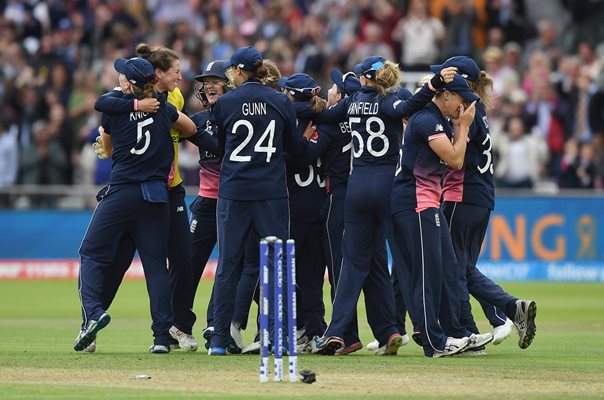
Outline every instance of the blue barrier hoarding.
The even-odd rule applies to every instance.
[[[539,280],[604,282],[604,197],[532,197],[502,197],[497,199],[496,209],[493,211],[478,266],[486,274],[495,280]],[[79,246],[93,212],[87,211],[6,211],[0,211],[0,263],[9,261],[13,267],[16,260],[43,260],[48,259],[77,260]]]

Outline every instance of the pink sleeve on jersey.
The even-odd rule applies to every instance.
[[[442,137],[446,137],[447,139],[447,134],[443,132],[439,132],[432,135],[428,136],[428,141]]]

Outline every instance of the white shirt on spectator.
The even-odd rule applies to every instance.
[[[16,125],[12,125],[9,129],[3,132],[0,132],[0,188],[11,186],[16,183],[18,164],[18,144],[17,139],[18,131]]]

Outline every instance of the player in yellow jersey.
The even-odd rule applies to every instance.
[[[168,353],[171,348],[181,348],[186,351],[196,351],[198,346],[192,334],[192,327],[196,319],[192,310],[193,296],[191,252],[191,238],[189,230],[189,223],[185,201],[185,191],[178,168],[178,143],[180,139],[180,131],[174,129],[170,132],[174,149],[174,157],[168,179],[170,220],[169,227],[168,262],[171,291],[172,316],[167,316],[174,322],[168,332],[174,342],[170,344],[156,341],[149,350],[153,353]],[[177,86],[182,79],[178,54],[171,50],[163,47],[152,49],[147,44],[139,44],[136,50],[139,57],[148,60],[155,70],[156,80],[155,87],[158,103],[169,102],[182,112],[185,100]],[[130,264],[136,245],[130,241],[122,241],[114,265],[121,270],[122,274],[115,274],[117,278],[104,283],[107,299],[112,299],[123,276]],[[117,103],[112,98],[103,105],[119,112],[145,112],[138,102]],[[97,101],[94,106],[99,111],[107,112],[111,110],[104,110]],[[156,288],[148,287],[149,292],[153,292]],[[152,311],[159,305],[151,304]]]
[[[191,333],[196,317],[192,309],[194,299],[192,280],[191,239],[187,209],[185,202],[185,190],[178,166],[178,145],[180,138],[180,133],[172,128],[171,133],[174,150],[174,156],[168,182],[170,188],[169,193],[169,200],[170,214],[168,263],[170,274],[170,280],[172,291],[172,307],[174,323],[169,334],[178,341],[180,347],[186,351],[196,351],[198,345]],[[136,49],[137,55],[148,60],[155,69],[157,79],[156,88],[159,93],[167,93],[167,101],[173,105],[181,112],[184,107],[184,99],[178,85],[182,79],[179,56],[172,50],[164,47],[152,48],[142,42]],[[153,352],[165,352],[166,349],[153,345],[149,351]]]

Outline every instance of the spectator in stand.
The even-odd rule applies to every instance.
[[[522,57],[524,66],[528,66],[532,54],[536,51],[540,51],[546,54],[550,69],[551,68],[557,68],[558,62],[563,53],[562,49],[559,43],[558,34],[558,27],[556,22],[548,19],[538,21],[537,25],[538,37],[527,43]]]
[[[547,148],[543,139],[536,135],[532,135],[526,131],[525,126],[521,118],[513,117],[508,122],[505,130],[507,134],[499,139],[497,151],[499,155],[499,161],[495,168],[495,174],[498,186],[508,188],[533,188],[540,175],[544,169],[544,165],[547,154]]]
[[[483,24],[484,24],[486,17],[483,0],[462,0],[454,2],[447,1],[439,14],[443,21],[447,30],[447,34],[443,50],[443,56],[447,58],[458,55],[472,55],[479,48],[483,47],[485,41]]]
[[[401,61],[405,70],[412,69],[417,69],[426,70],[429,64],[435,64],[438,60],[445,36],[445,27],[439,19],[430,15],[429,10],[429,6],[427,0],[411,0],[409,10],[406,16],[400,20],[392,32],[392,37],[401,43]]]
[[[6,119],[0,117],[0,189],[12,186],[16,183],[18,167],[18,158],[19,154],[18,150],[17,133],[17,126],[9,123]],[[11,197],[6,194],[0,194],[0,208],[10,207],[11,203]]]
[[[551,162],[547,169],[546,174],[557,178],[560,159],[563,149],[564,142],[570,135],[565,126],[565,122],[571,120],[569,113],[568,105],[557,95],[551,82],[536,77],[532,84],[532,90],[523,112],[523,118],[526,130],[540,137],[545,140],[549,149],[550,159]]]
[[[503,64],[504,58],[503,60],[504,55],[501,49],[494,47],[488,47],[483,53],[482,58],[485,65],[485,70],[493,79],[493,89],[496,94],[503,95],[507,93],[518,86],[519,82],[519,77],[517,72],[511,67]]]
[[[21,152],[19,170],[20,182],[24,184],[51,185],[66,184],[65,171],[68,165],[68,160],[67,155],[62,147],[53,131],[53,126],[48,121],[42,120],[38,120],[32,124],[32,142]],[[57,206],[57,196],[48,194],[31,197],[31,205],[37,208],[42,208],[46,207],[53,208]]]
[[[364,40],[357,45],[352,56],[353,63],[358,63],[371,56],[379,54],[386,59],[392,60],[394,56],[392,48],[387,43],[382,40],[382,28],[376,22],[370,22],[365,25],[363,32]]]
[[[500,0],[496,1],[486,1],[487,23],[487,28],[498,27],[502,29],[504,36],[504,41],[514,41],[523,43],[528,34],[528,28],[525,17],[525,13],[524,0]]]

